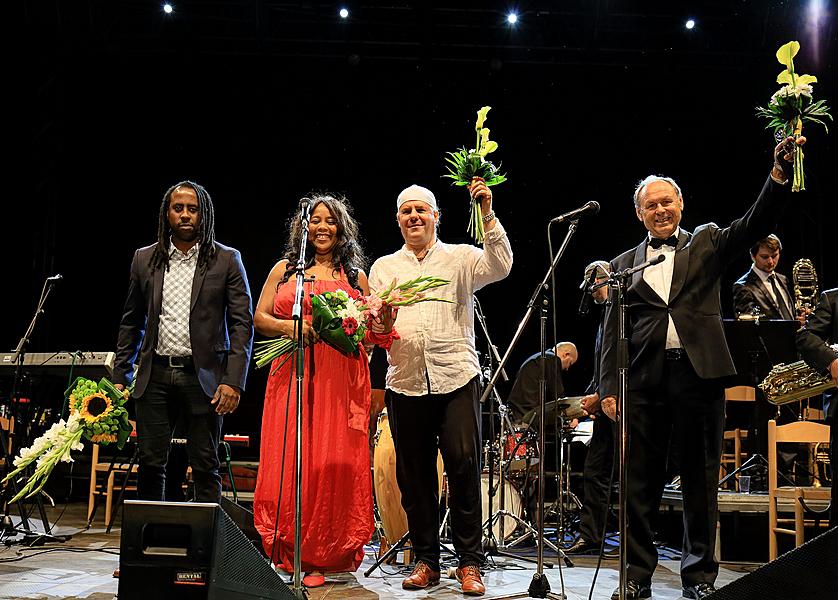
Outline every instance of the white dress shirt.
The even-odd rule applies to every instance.
[[[453,302],[424,302],[400,308],[395,327],[401,339],[394,341],[388,353],[386,388],[407,396],[448,393],[461,388],[480,372],[475,342],[473,292],[491,283],[505,278],[510,272],[513,260],[510,242],[501,224],[497,221],[495,227],[486,233],[483,250],[471,245],[436,242],[420,262],[405,244],[399,251],[376,260],[369,273],[370,290],[383,290],[395,279],[402,283],[420,276],[435,276],[450,280],[450,284],[428,291],[429,295],[446,299]]]
[[[664,244],[658,249],[654,249],[647,241],[646,260],[650,260],[662,254],[666,257],[664,261],[646,268],[643,272],[643,279],[661,298],[665,303],[669,304],[669,297],[674,269],[675,248]],[[665,348],[669,349],[682,347],[671,313],[668,317],[668,323]],[[681,228],[677,228],[673,235],[680,237]]]
[[[780,306],[775,294],[774,289],[769,279],[772,275],[776,278],[775,272],[767,273],[758,268],[754,265],[752,265],[752,269],[755,273],[759,277],[778,310]],[[776,279],[777,286],[782,296],[786,303],[786,306],[793,315],[794,311],[790,308],[795,305],[793,304],[780,280]]]

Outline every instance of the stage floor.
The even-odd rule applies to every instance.
[[[116,597],[118,582],[112,575],[119,563],[119,521],[110,534],[106,534],[101,515],[90,530],[85,531],[86,519],[86,503],[75,503],[68,506],[60,518],[63,506],[49,510],[49,517],[59,534],[71,534],[73,538],[64,543],[52,543],[39,547],[24,549],[17,545],[0,549],[0,599],[68,599],[111,600]],[[399,584],[409,569],[390,564],[366,577],[362,573],[374,563],[374,548],[369,547],[365,562],[357,572],[329,576],[325,586],[311,590],[310,599],[336,598],[369,599],[382,598],[419,599],[423,598],[446,599],[464,598],[455,579],[443,578],[441,585],[428,591],[404,591]],[[488,589],[486,599],[526,592],[533,577],[534,566],[522,560],[497,557],[485,571],[484,579]],[[544,569],[552,590],[560,593],[563,581],[568,600],[587,600],[597,561],[594,557],[572,557],[576,567]],[[677,557],[664,550],[653,581],[653,597],[657,600],[674,600],[682,597]],[[618,561],[614,559],[603,560],[593,598],[607,600],[618,582]],[[717,583],[722,585],[736,579],[757,566],[723,565]],[[547,551],[544,560],[555,562],[555,553]],[[153,598],[153,591],[149,589],[149,598]]]

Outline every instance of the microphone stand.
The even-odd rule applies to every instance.
[[[539,450],[542,457],[545,439],[544,430],[545,416],[546,372],[546,327],[549,281],[558,263],[562,257],[572,237],[578,228],[578,217],[571,220],[566,234],[544,277],[535,288],[529,301],[524,315],[496,371],[486,387],[480,400],[484,402],[492,392],[500,375],[509,359],[512,351],[519,340],[535,308],[536,303],[541,297],[541,367],[539,391]],[[544,495],[545,460],[540,460],[539,465],[539,474],[537,494],[537,563],[536,570],[527,592],[500,597],[505,598],[528,597],[545,598],[549,597],[565,600],[565,594],[551,594],[549,581],[544,574],[544,558],[543,554],[544,538],[543,513]],[[561,549],[557,549],[557,553],[569,567],[574,566]]]
[[[9,415],[10,423],[17,421],[21,425],[20,436],[21,440],[28,439],[28,430],[23,430],[24,420],[19,418],[21,384],[26,351],[39,316],[44,313],[46,301],[54,285],[60,279],[49,276],[44,282],[35,312],[25,333],[16,346],[11,362],[16,366],[10,395],[11,407]],[[33,531],[22,504],[23,498],[17,502],[21,520],[21,529],[15,528],[9,515],[9,503],[4,502],[5,508],[0,529],[6,533],[17,532],[22,533],[24,537],[21,543],[30,546],[39,545],[47,541],[67,541],[72,536],[53,536],[40,493],[34,498],[44,529],[43,535]],[[12,460],[16,449],[14,444],[7,442],[5,432],[0,426],[0,455],[4,460],[3,474],[8,473],[12,466]],[[6,495],[10,489],[15,496],[19,490],[17,480],[13,478],[8,482],[0,496]],[[15,436],[10,431],[9,436],[11,442]]]
[[[488,528],[488,533],[483,542],[484,550],[490,556],[501,555],[532,562],[537,562],[530,557],[522,557],[506,551],[505,517],[512,518],[517,524],[530,530],[529,536],[534,533],[533,528],[517,515],[507,509],[505,481],[509,460],[507,456],[505,443],[507,431],[514,431],[508,415],[509,410],[496,390],[492,389],[493,400],[498,404],[501,424],[498,449],[493,448],[494,432],[494,403],[490,402],[490,413],[489,420],[490,428],[488,458],[489,479],[488,484],[488,518],[484,521],[483,528]],[[501,361],[497,348],[490,339],[485,317],[476,295],[474,295],[475,305],[475,314],[483,332],[489,349],[489,373],[493,372],[496,364]],[[499,480],[496,486],[494,480],[495,460],[498,453],[500,454]],[[495,511],[493,501],[496,493],[499,493],[498,511]],[[504,369],[500,369],[500,375],[504,381],[508,381],[508,377]],[[495,536],[494,527],[497,521],[499,528],[499,536]],[[513,457],[521,442],[512,450]],[[553,568],[550,563],[548,568]]]
[[[618,312],[618,350],[617,354],[618,372],[618,396],[617,417],[620,441],[619,452],[619,553],[620,557],[618,590],[620,600],[626,600],[627,570],[627,513],[626,509],[627,495],[627,454],[629,442],[629,416],[627,411],[628,385],[628,371],[629,363],[627,330],[626,326],[627,306],[624,298],[628,280],[636,273],[666,260],[664,255],[660,255],[634,267],[610,274],[607,280],[591,286],[591,292],[608,284],[616,292],[615,307]]]
[[[301,575],[301,552],[302,482],[303,461],[302,450],[303,388],[305,363],[305,352],[303,332],[303,304],[306,260],[305,255],[307,240],[307,232],[310,219],[311,203],[307,200],[303,205],[301,215],[301,231],[299,255],[295,270],[296,281],[295,298],[292,313],[292,318],[294,322],[294,336],[297,342],[295,354],[296,389],[295,494],[294,568],[293,579],[293,591],[298,600],[304,600],[307,596],[306,589],[302,586]]]

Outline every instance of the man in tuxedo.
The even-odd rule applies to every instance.
[[[833,383],[838,387],[838,350],[829,344],[838,344],[838,287],[822,293],[818,304],[809,316],[806,324],[797,333],[797,348],[806,363],[818,372],[831,378]],[[838,392],[833,389],[824,393],[824,410],[827,421],[830,425],[830,461],[835,474],[835,465],[838,465],[838,446],[835,439],[835,430],[838,419]],[[830,527],[838,526],[838,499],[835,482],[833,481],[831,496]]]
[[[568,554],[584,554],[599,551],[605,533],[611,489],[614,449],[614,423],[602,415],[599,392],[599,375],[604,311],[600,312],[595,340],[594,373],[582,402],[583,410],[594,419],[592,435],[585,459],[583,481],[584,498],[580,521],[580,536],[567,551]],[[604,286],[591,290],[592,285],[604,283],[610,274],[609,263],[601,260],[593,262],[587,266],[581,287],[586,295],[598,305],[604,305],[608,296],[608,287]]]
[[[634,193],[635,214],[648,231],[642,243],[611,261],[611,271],[621,271],[664,255],[663,261],[630,276],[623,300],[627,305],[628,373],[627,417],[629,434],[627,496],[627,599],[651,598],[651,580],[658,558],[651,525],[658,510],[666,478],[666,463],[670,438],[677,439],[683,498],[684,538],[680,568],[684,597],[701,599],[713,592],[718,569],[714,554],[718,503],[717,488],[723,428],[724,402],[722,378],[735,373],[722,325],[719,291],[721,276],[728,264],[754,240],[768,235],[789,198],[788,181],[794,141],[790,138],[775,146],[773,167],[755,203],[726,229],[711,223],[697,227],[693,234],[679,227],[685,200],[678,185],[670,177],[650,176],[641,181]],[[614,292],[605,317],[600,386],[603,411],[615,420],[618,388],[618,309]],[[611,598],[619,599],[619,588]]]
[[[134,384],[139,452],[138,494],[141,499],[164,500],[167,458],[175,426],[182,418],[187,440],[187,451],[193,474],[196,502],[218,502],[222,493],[217,450],[221,435],[222,418],[236,409],[245,381],[253,342],[252,305],[248,282],[239,252],[214,241],[214,206],[204,187],[186,180],[170,188],[164,195],[159,215],[157,243],[137,250],[132,260],[129,289],[119,330],[114,378],[119,387]]]
[[[733,284],[734,311],[738,319],[742,315],[760,315],[765,318],[790,320],[797,318],[794,308],[793,295],[786,276],[776,272],[782,249],[782,245],[777,235],[771,234],[751,247],[750,252],[753,262],[752,268]]]

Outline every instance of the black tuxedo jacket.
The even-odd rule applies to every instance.
[[[213,396],[219,384],[227,384],[240,390],[244,389],[253,341],[253,320],[251,298],[246,274],[238,250],[216,243],[216,254],[204,268],[197,267],[193,278],[189,324],[193,360],[200,384],[206,395]],[[119,330],[113,382],[129,385],[134,377],[134,362],[139,361],[134,392],[135,398],[142,395],[149,380],[153,355],[157,342],[159,318],[161,310],[164,269],[158,268],[152,273],[149,262],[156,244],[136,250],[132,261],[129,289]]]
[[[807,324],[797,332],[796,341],[798,350],[807,364],[822,374],[828,374],[831,363],[838,357],[838,353],[828,345],[838,343],[838,287],[822,293],[818,304],[807,320]],[[838,416],[838,404],[835,400],[836,391],[827,392],[832,399],[828,406],[828,416],[834,420]]]
[[[713,223],[701,225],[691,234],[682,229],[674,257],[674,265],[668,304],[643,281],[643,272],[636,272],[629,281],[626,292],[630,390],[651,388],[660,382],[663,368],[668,316],[672,316],[678,335],[696,373],[702,378],[717,378],[735,374],[735,368],[725,340],[720,305],[720,281],[723,272],[730,262],[748,249],[757,240],[771,232],[789,197],[788,187],[777,184],[769,177],[755,202],[744,215],[725,229]],[[617,316],[612,292],[606,311],[602,355],[600,389],[600,397],[617,396],[618,345]],[[646,239],[637,246],[611,261],[612,273],[646,262]]]
[[[761,314],[767,319],[783,319],[778,307],[775,303],[766,286],[752,268],[733,284],[734,307],[735,315],[746,314],[751,314],[753,305],[759,306]],[[778,285],[787,294],[790,301],[794,303],[794,297],[786,276],[775,271]],[[789,308],[793,316],[796,312],[792,304]]]

